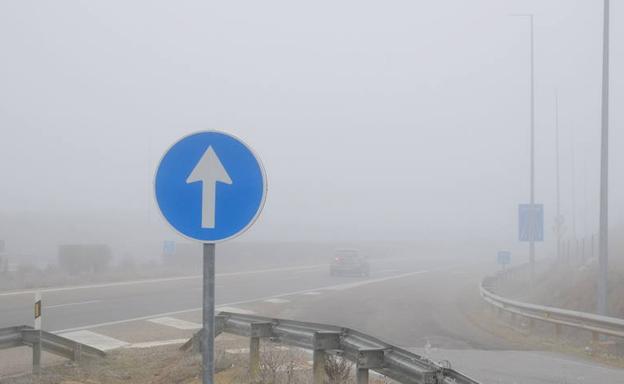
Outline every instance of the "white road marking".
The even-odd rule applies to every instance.
[[[249,352],[249,348],[236,348],[232,349],[226,349],[225,351],[226,353],[235,354],[248,354]],[[299,349],[297,348],[292,348],[287,346],[273,345],[270,348],[270,350],[277,351],[289,351],[293,349]]]
[[[304,295],[321,295],[321,292],[313,291],[309,292],[306,292],[302,294]]]
[[[379,274],[385,274],[389,273],[400,272],[400,270],[398,269],[382,269],[375,271]]]
[[[256,313],[253,311],[235,307],[227,306],[217,306],[216,309],[218,311],[225,312],[229,312],[246,315],[250,315]]]
[[[420,271],[412,272],[396,275],[379,278],[365,280],[352,283],[348,283],[339,285],[333,287],[325,288],[332,290],[343,290],[350,289],[373,283],[383,282],[389,280],[421,274],[430,272],[427,270]]]
[[[70,332],[61,334],[61,336],[92,347],[105,351],[123,347],[129,344],[129,343],[107,336],[96,333],[91,331],[85,330],[80,330],[78,331]]]
[[[187,342],[189,340],[187,339],[174,339],[170,340],[165,340],[149,342],[134,343],[123,347],[127,349],[132,348],[148,348],[162,346],[179,344],[183,344]]]
[[[236,349],[226,349],[225,352],[231,354],[245,354],[249,353],[249,348],[238,348]]]
[[[203,308],[200,307],[199,308],[195,308],[176,311],[162,313],[149,315],[127,319],[99,323],[88,325],[65,329],[61,330],[53,331],[53,333],[57,334],[95,328],[107,326],[114,325],[122,324],[130,322],[147,320],[159,317],[171,316],[174,315],[199,311]]]
[[[230,311],[240,313],[241,309],[232,307],[237,305],[253,303],[273,298],[277,298],[297,295],[324,290],[350,289],[362,285],[369,284],[426,273],[430,272],[448,270],[457,267],[457,265],[429,270],[416,271],[399,275],[378,279],[369,279],[355,285],[352,283],[341,284],[289,292],[281,294],[262,297],[222,304],[217,306],[217,310],[225,312]],[[155,314],[132,318],[93,324],[68,329],[53,331],[57,333],[75,331],[125,323],[181,314],[202,311],[201,307]]]
[[[59,308],[63,307],[81,305],[95,303],[102,301],[100,300],[92,300],[88,301],[78,302],[62,304],[54,305],[44,306],[44,309],[48,309]]]
[[[0,297],[29,294],[33,294],[36,292],[40,292],[44,293],[88,289],[113,287],[143,284],[159,283],[163,282],[178,281],[201,279],[203,275],[192,275],[188,276],[183,276],[166,278],[148,279],[120,282],[85,285],[62,287],[58,287],[4,292],[0,293]],[[299,271],[326,268],[327,264],[314,265],[295,267],[288,267],[268,269],[232,272],[216,274],[216,277],[229,277],[285,271]]]
[[[158,318],[150,319],[147,321],[154,323],[171,327],[183,330],[194,330],[203,328],[201,324],[179,319],[171,317],[160,317]]]
[[[290,300],[284,299],[275,298],[271,298],[263,301],[266,302],[276,304],[281,304],[290,302]]]

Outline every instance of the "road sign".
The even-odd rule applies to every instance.
[[[509,265],[511,261],[511,252],[507,251],[498,251],[497,256],[497,264],[504,266]]]
[[[208,243],[213,243],[229,239],[242,233],[256,220],[264,204],[267,186],[265,173],[261,162],[251,149],[235,137],[225,133],[213,131],[194,133],[182,139],[173,145],[162,158],[155,176],[155,194],[158,205],[164,217],[175,230],[186,237]]]
[[[214,375],[215,297],[215,243],[232,238],[245,231],[256,219],[263,208],[267,187],[265,172],[260,161],[250,148],[236,138],[228,134],[215,131],[207,131],[193,134],[183,138],[173,145],[165,154],[161,160],[157,170],[154,184],[157,203],[164,217],[175,230],[186,237],[203,242],[203,275],[202,330],[200,337],[202,356],[202,384],[213,384]],[[171,246],[165,243],[163,251],[167,254]]]
[[[519,241],[524,242],[541,242],[544,238],[544,219],[543,204],[519,204]]]
[[[167,240],[166,239],[163,243],[163,254],[169,256],[175,254],[176,249],[176,245],[175,241]]]

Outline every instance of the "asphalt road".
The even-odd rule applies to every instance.
[[[127,321],[132,319],[197,310],[201,305],[202,282],[201,275],[116,283],[46,289],[41,290],[44,310],[42,328],[49,331],[58,331]],[[251,302],[280,295],[289,294],[346,284],[354,284],[353,277],[330,277],[327,264],[222,273],[217,273],[216,282],[216,305],[236,305],[246,302]],[[32,306],[34,295],[33,290],[0,293],[0,327],[32,324]],[[412,263],[404,259],[390,259],[382,261],[372,261],[372,276],[368,279],[355,282],[357,284],[368,284],[380,279],[397,276],[407,273],[418,273],[434,267],[436,263],[432,260]]]
[[[372,262],[371,278],[345,277],[329,277],[327,265],[318,265],[235,272],[217,275],[217,309],[235,311],[250,311],[262,315],[336,324],[358,329],[437,360],[447,359],[458,369],[486,383],[611,383],[624,382],[624,371],[554,353],[526,350],[492,335],[484,325],[470,316],[470,311],[479,305],[477,283],[490,266],[474,263],[432,260],[389,259]],[[200,325],[201,279],[198,275],[186,277],[44,290],[44,329],[91,342],[102,348],[110,348],[147,343],[165,343],[188,338]],[[0,293],[0,327],[32,323],[32,291]],[[3,366],[2,362],[8,351],[0,351],[0,377],[4,372],[14,373],[15,367]]]

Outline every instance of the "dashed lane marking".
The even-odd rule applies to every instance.
[[[160,317],[158,318],[150,319],[147,321],[154,323],[171,327],[178,329],[185,330],[195,330],[203,328],[201,324],[179,319],[171,317]]]
[[[281,304],[290,302],[290,300],[277,298],[273,298],[265,300],[264,301],[264,302],[276,304]]]

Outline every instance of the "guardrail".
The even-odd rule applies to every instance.
[[[94,356],[105,356],[105,352],[100,350],[48,332],[40,330],[36,330],[28,326],[17,326],[0,329],[0,349],[4,349],[23,346],[28,346],[32,348],[33,364],[33,373],[39,373],[41,361],[41,350],[76,361],[80,360],[83,354]]]
[[[620,337],[624,338],[624,319],[593,314],[589,313],[527,303],[502,297],[493,292],[495,285],[499,283],[501,278],[510,274],[514,270],[508,270],[507,272],[494,276],[490,276],[483,279],[480,285],[480,294],[483,300],[502,311],[510,312],[513,316],[518,315],[529,319],[529,326],[533,328],[533,321],[541,321],[554,324],[556,337],[560,336],[562,326],[567,326],[591,332],[593,341],[597,343],[600,335],[604,335]]]
[[[401,383],[412,384],[478,384],[478,382],[452,369],[448,363],[444,364],[437,363],[406,350],[397,347],[358,331],[342,327],[289,320],[275,319],[258,316],[221,312],[216,317],[215,334],[227,333],[250,338],[250,357],[249,372],[253,383],[258,378],[260,370],[260,340],[264,339],[269,341],[312,350],[312,372],[314,384],[323,384],[325,377],[325,359],[327,354],[337,355],[352,361],[356,367],[356,383],[361,384],[368,383],[369,369]],[[184,350],[192,348],[196,350],[200,349],[198,332],[180,348]]]

